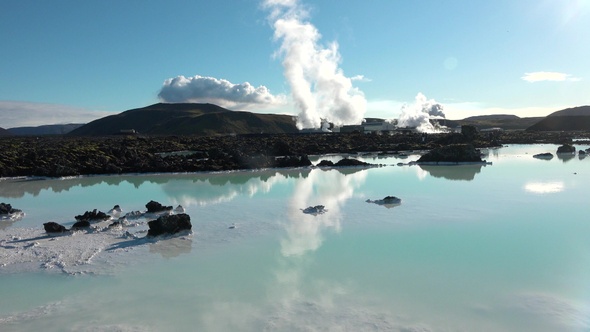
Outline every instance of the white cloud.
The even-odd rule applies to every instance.
[[[357,75],[350,78],[353,81],[367,82],[371,82],[372,81],[371,79],[366,77],[363,75]]]
[[[531,83],[545,81],[580,81],[581,79],[568,74],[556,72],[550,72],[541,71],[535,72],[526,73],[520,78],[526,81]]]
[[[161,100],[165,102],[178,103],[188,102],[211,103],[234,110],[248,110],[274,107],[286,104],[286,97],[282,95],[273,95],[267,87],[263,86],[255,87],[247,82],[239,84],[235,84],[227,80],[197,75],[193,77],[180,76],[173,78],[167,79],[164,83],[158,95]]]
[[[0,127],[7,129],[10,128],[26,126],[34,126],[54,124],[85,123],[116,113],[101,111],[96,111],[64,105],[45,103],[38,103],[18,101],[0,101]]]

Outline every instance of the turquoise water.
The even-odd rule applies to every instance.
[[[360,160],[394,166],[364,169],[264,171],[215,174],[144,175],[31,181],[7,180],[0,181],[0,200],[26,211],[25,218],[16,222],[0,221],[0,251],[8,261],[0,264],[0,331],[189,331],[278,331],[590,331],[590,222],[588,207],[590,196],[590,158],[534,159],[532,154],[557,151],[555,145],[523,145],[485,151],[489,165],[437,166],[396,166],[419,158],[417,154],[404,159],[363,155]],[[104,248],[70,274],[57,268],[45,269],[39,261],[25,270],[11,254],[15,236],[27,240],[23,230],[34,232],[49,220],[71,225],[73,216],[95,208],[105,211],[117,203],[126,211],[141,210],[149,200],[185,207],[193,224],[193,234],[147,242],[140,239],[126,239],[117,246],[91,243]],[[390,195],[402,198],[401,205],[390,208],[364,202]],[[317,216],[303,214],[301,208],[322,204],[329,211]],[[78,234],[71,239],[95,239],[98,234]],[[70,236],[56,240],[68,244]]]

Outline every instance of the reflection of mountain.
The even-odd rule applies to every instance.
[[[481,164],[474,164],[472,165],[417,165],[422,169],[428,172],[432,176],[438,178],[444,178],[450,180],[461,180],[470,181],[474,179],[476,174],[480,172],[483,165]]]
[[[161,174],[98,176],[94,176],[59,179],[18,179],[2,180],[0,183],[0,197],[9,198],[19,198],[27,194],[38,196],[42,190],[50,190],[56,193],[67,191],[74,187],[88,187],[104,183],[104,184],[117,186],[124,182],[131,183],[136,189],[145,183],[150,183],[164,185],[174,180],[182,180],[184,183],[191,179],[193,184],[206,183],[209,187],[214,186],[221,187],[227,184],[233,184],[237,185],[244,184],[253,179],[257,179],[265,182],[280,173],[287,178],[293,178],[306,177],[310,170],[303,169],[292,169],[294,170],[268,171],[253,171],[243,172],[221,173],[187,174]],[[196,192],[194,188],[191,190],[186,189],[190,192]]]

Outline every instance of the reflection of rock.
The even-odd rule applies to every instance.
[[[327,211],[323,205],[317,205],[315,206],[310,206],[304,209],[302,209],[303,213],[316,215],[325,213]]]
[[[475,149],[473,145],[469,144],[453,144],[434,149],[432,150],[422,156],[416,163],[430,163],[447,162],[451,163],[466,162],[482,162],[479,152]]]
[[[160,254],[163,258],[171,258],[176,257],[182,254],[190,253],[192,249],[192,241],[189,237],[185,236],[175,237],[167,238],[163,241],[159,241],[149,244],[149,253],[156,253]]]
[[[395,196],[386,196],[385,198],[376,200],[371,200],[369,199],[365,201],[368,203],[372,203],[383,206],[388,208],[392,208],[400,205],[401,203],[401,199]]]
[[[548,153],[542,153],[533,155],[533,157],[539,159],[550,160],[554,157],[552,153],[546,152]]]
[[[48,233],[62,233],[67,231],[67,229],[66,227],[55,222],[48,222],[43,224],[44,226],[45,231]]]
[[[180,232],[184,230],[192,230],[192,225],[190,221],[190,216],[186,214],[177,214],[175,215],[165,215],[161,216],[157,219],[148,222],[149,230],[147,236],[151,237],[166,234],[174,234]]]
[[[444,178],[450,180],[463,180],[470,181],[474,179],[476,174],[480,173],[481,169],[484,165],[480,164],[462,165],[426,165],[420,164],[419,167],[424,170],[428,172],[432,176],[438,178]]]
[[[562,162],[566,162],[571,160],[575,158],[575,153],[558,153],[557,156]]]

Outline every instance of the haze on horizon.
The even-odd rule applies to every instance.
[[[474,115],[513,114],[520,116],[543,116],[560,109],[590,104],[590,63],[586,60],[590,50],[590,0],[537,0],[482,2],[453,1],[442,3],[432,0],[409,3],[384,0],[338,3],[328,0],[224,0],[216,2],[194,1],[189,3],[154,1],[148,3],[89,0],[81,3],[8,0],[3,2],[0,14],[0,35],[4,52],[0,62],[0,128],[59,123],[86,122],[111,114],[160,102],[209,102],[235,110],[299,115],[301,126],[317,126],[319,117],[341,124],[349,124],[365,117],[398,118],[405,111],[439,105],[448,119],[459,119]],[[420,100],[429,103],[415,106]]]

